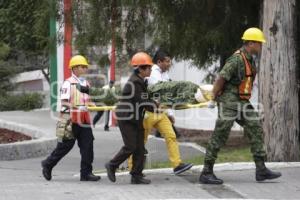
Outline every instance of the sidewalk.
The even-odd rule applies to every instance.
[[[254,177],[254,168],[242,170],[245,166],[248,168],[250,164],[236,164],[230,166],[236,170],[223,171],[227,168],[221,165],[216,173],[220,178],[224,179],[225,184],[221,185],[203,185],[198,183],[198,179],[201,166],[197,167],[190,171],[180,176],[176,176],[172,174],[170,169],[145,171],[146,176],[153,181],[150,185],[130,185],[130,176],[126,175],[117,176],[117,183],[111,183],[104,174],[99,182],[80,182],[77,175],[78,171],[55,169],[53,172],[53,180],[47,181],[42,177],[39,165],[39,159],[30,159],[21,161],[2,161],[0,165],[0,185],[1,200],[30,200],[34,199],[53,200],[72,200],[76,199],[93,200],[122,200],[126,199],[130,200],[153,199],[210,199],[227,198],[242,199],[246,198],[255,199],[299,199],[300,193],[300,164],[296,163],[293,167],[285,164],[277,169],[282,172],[283,176],[277,180],[260,183],[255,182]],[[66,164],[61,161],[61,165]]]
[[[80,182],[78,177],[80,162],[80,157],[78,147],[74,146],[73,150],[53,169],[53,180],[47,181],[42,177],[40,163],[45,156],[20,160],[4,161],[0,161],[0,200],[29,200],[33,199],[54,200],[69,200],[78,199],[91,200],[98,199],[112,200],[114,199],[119,200],[128,199],[132,200],[149,199],[207,199],[230,198],[239,199],[248,198],[253,199],[257,198],[262,199],[299,199],[300,193],[300,163],[267,163],[268,167],[282,172],[283,176],[277,180],[260,183],[256,183],[255,176],[254,163],[228,163],[216,165],[215,172],[218,177],[223,179],[225,184],[221,185],[203,185],[198,183],[198,180],[202,166],[195,166],[189,171],[180,176],[174,176],[171,169],[145,170],[145,174],[153,181],[150,185],[131,185],[129,173],[122,173],[118,174],[116,183],[111,183],[107,178],[105,173],[100,174],[103,178],[98,182]],[[30,128],[35,128],[45,138],[54,138],[55,121],[50,116],[49,111],[24,112],[10,112],[0,113],[0,119],[3,122],[13,121],[18,124],[24,125]],[[94,130],[95,139],[94,148],[95,155],[94,170],[99,171],[103,171],[105,162],[109,160],[119,149],[122,144],[122,142],[118,128],[112,128],[110,132],[104,132],[102,124]],[[166,151],[164,141],[154,138],[150,138],[147,148],[151,156],[151,161],[167,161],[168,157]],[[200,151],[190,146],[181,145],[181,152],[183,158],[193,157],[200,154]]]

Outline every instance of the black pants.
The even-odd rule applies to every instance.
[[[95,127],[95,125],[101,118],[104,113],[104,111],[98,111],[94,117],[93,120],[93,124]],[[105,111],[105,127],[108,127],[109,123],[110,111],[108,110],[109,111]]]
[[[92,172],[92,163],[94,158],[93,145],[93,141],[94,139],[91,127],[87,125],[83,126],[81,126],[77,124],[72,124],[72,130],[74,135],[76,139],[66,140],[61,141],[63,142],[58,142],[56,147],[52,153],[43,162],[44,166],[52,169],[73,147],[77,138],[77,142],[80,149],[81,159],[81,171],[80,169],[81,176],[85,176],[90,173]],[[89,127],[84,127],[87,126]]]
[[[141,175],[144,167],[144,154],[145,150],[144,145],[144,130],[142,127],[130,122],[122,120],[118,120],[118,124],[121,132],[124,144],[124,145],[120,150],[110,162],[110,165],[115,168],[116,168],[127,159],[128,159],[131,154],[133,155],[133,166],[131,171],[130,174],[134,176],[138,176]]]

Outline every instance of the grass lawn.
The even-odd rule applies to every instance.
[[[253,161],[252,156],[250,152],[250,147],[248,146],[245,146],[241,147],[226,147],[222,148],[218,155],[218,160],[217,158],[216,163],[237,162],[246,162]],[[146,166],[145,167],[146,169],[165,168],[172,168],[172,167],[169,161],[165,161],[167,162],[147,162]],[[191,159],[187,159],[183,160],[183,162],[188,163],[192,163],[195,165],[203,165],[203,162],[204,156],[198,156]],[[94,170],[94,173],[102,173],[107,171],[103,169],[101,170]],[[117,171],[121,172],[124,171],[128,171],[128,169],[120,169]]]
[[[218,160],[217,158],[216,163],[236,162],[246,162],[253,161],[249,146],[244,146],[242,147],[225,147],[220,151],[218,155]],[[146,168],[167,168],[171,167],[171,166],[170,162],[157,162],[155,163],[151,163],[150,166],[147,163]],[[192,163],[195,165],[203,165],[203,162],[204,156],[198,156],[191,159],[182,160],[184,161],[182,162],[188,163]]]

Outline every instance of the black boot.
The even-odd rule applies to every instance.
[[[89,174],[84,176],[82,176],[80,177],[80,181],[98,181],[102,178],[99,176],[97,176],[92,173]]]
[[[213,172],[213,163],[206,163],[204,166],[203,170],[199,178],[199,182],[203,184],[223,184],[223,180],[216,177],[214,173]]]
[[[205,184],[223,184],[223,180],[216,177],[214,173],[204,174],[206,173],[201,173],[199,180],[200,183]]]
[[[269,169],[265,167],[264,169],[257,169],[256,172],[256,181],[263,181],[269,179],[275,179],[280,177],[281,175],[281,173],[280,172],[276,172],[272,171]]]
[[[150,184],[151,182],[151,180],[144,178],[142,175],[138,176],[134,175],[136,176],[132,176],[131,179],[131,184]]]
[[[41,166],[42,164],[42,173],[45,179],[49,181],[52,179],[52,168],[46,166],[45,161],[42,161]]]
[[[107,175],[110,181],[115,182],[116,182],[115,171],[117,170],[108,163],[107,164],[106,162],[105,167],[107,171]]]
[[[255,161],[256,169],[256,181],[263,181],[269,179],[275,179],[280,177],[281,175],[281,173],[279,172],[274,172],[269,169],[265,166],[265,163],[263,159],[259,159]]]

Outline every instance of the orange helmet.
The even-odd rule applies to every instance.
[[[152,59],[147,53],[141,52],[136,53],[132,58],[131,61],[131,65],[134,66],[149,65],[153,66],[151,65],[153,65]]]

